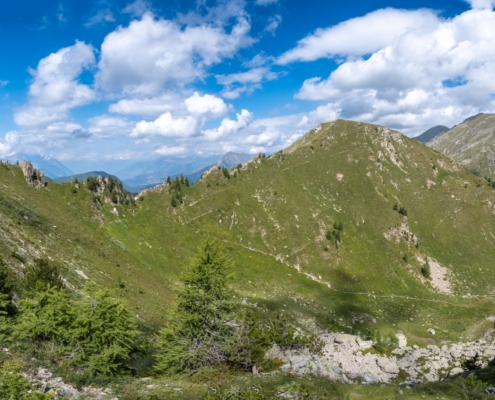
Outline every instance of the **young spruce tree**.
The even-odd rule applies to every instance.
[[[181,278],[183,288],[179,295],[174,317],[175,321],[172,325],[161,330],[157,339],[156,370],[172,375],[195,371],[202,367],[224,364],[228,360],[227,342],[233,334],[233,324],[229,324],[233,319],[235,308],[229,286],[231,278],[229,261],[223,256],[217,242],[207,241],[201,246],[199,255],[191,261]]]

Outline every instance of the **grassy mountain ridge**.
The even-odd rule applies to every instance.
[[[478,114],[467,119],[460,124],[433,139],[428,145],[454,159],[468,169],[481,176],[485,176],[495,178],[495,114]]]
[[[111,212],[115,205],[104,203],[101,209],[91,204],[91,195],[83,187],[73,194],[70,184],[50,185],[40,191],[26,185],[18,168],[11,166],[0,167],[0,181],[4,186],[0,199],[0,214],[2,222],[0,251],[18,271],[22,262],[11,254],[13,249],[28,261],[38,254],[46,254],[66,265],[69,282],[78,285],[84,280],[78,270],[97,283],[113,287],[129,300],[141,318],[155,325],[161,325],[167,318],[167,306],[175,297],[178,274],[203,237],[212,237],[222,242],[228,255],[235,264],[235,290],[247,301],[262,307],[288,309],[303,325],[339,330],[358,330],[376,329],[394,333],[402,330],[412,342],[429,343],[479,335],[493,326],[486,318],[495,311],[492,301],[495,285],[491,264],[495,254],[495,191],[451,159],[397,132],[378,126],[339,120],[319,126],[285,150],[268,157],[258,156],[238,170],[231,170],[229,180],[220,169],[212,168],[196,185],[180,187],[184,204],[173,207],[170,202],[175,190],[165,184],[144,192],[136,206],[117,206],[117,215]],[[420,274],[426,258],[440,275],[435,287]],[[340,221],[344,226],[339,243],[332,234]],[[407,217],[394,210],[395,203],[407,211]],[[433,326],[438,334],[433,338],[425,331]]]

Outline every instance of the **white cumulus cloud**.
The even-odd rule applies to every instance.
[[[402,35],[412,29],[419,31],[429,31],[438,25],[438,18],[432,10],[424,9],[411,11],[388,8],[372,12],[362,17],[355,18],[342,22],[335,26],[317,29],[314,33],[300,40],[295,48],[288,51],[279,57],[278,63],[285,64],[296,61],[313,61],[320,58],[328,58],[338,55],[349,56],[364,55],[378,50],[389,44]]]
[[[495,1],[493,0],[467,0],[467,1],[471,6],[474,9],[493,9],[495,6]]]
[[[209,140],[213,141],[226,136],[234,134],[245,128],[252,122],[253,118],[253,114],[244,109],[240,111],[242,112],[236,114],[236,120],[232,120],[227,118],[223,119],[219,127],[215,129],[210,129],[203,132],[204,136]]]
[[[238,49],[253,43],[248,36],[250,25],[246,18],[239,17],[236,25],[228,32],[220,27],[207,24],[183,27],[175,21],[155,18],[151,13],[145,13],[141,20],[132,21],[128,27],[121,27],[105,37],[101,47],[101,57],[98,65],[99,69],[96,78],[99,87],[110,93],[122,93],[155,97],[165,90],[174,88],[204,77],[206,73],[206,68],[218,63],[227,57],[232,57]]]
[[[30,86],[28,103],[16,111],[14,118],[18,125],[25,128],[38,128],[66,118],[70,109],[90,103],[95,99],[95,92],[88,86],[77,81],[83,70],[89,68],[94,65],[95,59],[93,46],[77,41],[75,45],[61,49],[40,61],[36,70],[30,71],[33,76],[33,81]]]
[[[177,155],[184,154],[186,150],[183,146],[167,146],[165,145],[155,151],[155,153],[159,154],[160,155]]]
[[[0,157],[7,157],[12,155],[16,153],[16,148],[20,141],[20,134],[16,131],[9,131],[5,136],[5,138],[2,142],[0,139]]]
[[[228,107],[223,100],[215,96],[207,94],[201,95],[196,91],[192,96],[188,97],[183,103],[182,115],[174,117],[171,112],[166,112],[162,114],[154,121],[141,121],[137,123],[131,134],[132,137],[154,136],[187,137],[192,136],[199,133],[204,124],[207,120],[219,117],[223,115],[228,111]]]
[[[468,116],[483,111],[495,111],[495,82],[492,78],[495,68],[495,14],[492,10],[475,8],[446,21],[431,14],[428,21],[418,21],[401,32],[397,30],[396,35],[375,43],[380,48],[361,48],[351,45],[346,53],[344,48],[334,53],[347,58],[325,79],[315,77],[305,81],[296,96],[301,99],[316,101],[328,101],[327,107],[335,112],[339,117],[377,123],[393,127],[411,135],[420,133],[430,127],[439,124],[452,126]],[[355,26],[358,32],[366,28],[370,38],[379,37],[390,20],[387,16],[392,10],[382,13],[374,12],[372,25]],[[298,60],[310,60],[314,58],[331,56],[333,50],[308,53],[298,52],[304,48],[299,45],[287,54],[286,60],[295,60],[294,55],[299,54]],[[360,21],[364,23],[371,13]],[[375,19],[381,16],[381,24]],[[354,24],[359,19],[352,19]],[[364,56],[368,50],[371,54]]]

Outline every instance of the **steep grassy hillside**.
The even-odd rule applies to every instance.
[[[495,178],[495,114],[479,114],[465,120],[464,122],[432,140],[428,145],[437,150],[451,157],[470,170],[485,177]]]
[[[73,194],[71,184],[51,185],[39,190],[26,185],[18,167],[0,167],[1,251],[12,266],[20,270],[22,260],[11,255],[13,247],[27,261],[42,253],[66,265],[68,281],[77,285],[83,281],[82,273],[98,283],[113,287],[130,300],[141,319],[159,326],[167,319],[168,304],[174,299],[178,276],[185,262],[204,238],[213,237],[221,241],[235,265],[235,290],[248,301],[269,308],[284,308],[293,313],[304,326],[364,332],[370,329],[388,333],[405,332],[410,342],[423,344],[478,336],[493,327],[486,317],[495,314],[493,302],[495,283],[492,263],[495,256],[495,190],[447,157],[401,134],[382,127],[345,121],[335,121],[318,127],[288,148],[269,157],[257,157],[227,179],[220,169],[212,169],[198,184],[180,189],[184,204],[173,207],[171,201],[175,188],[164,185],[145,192],[135,206],[116,206],[105,203],[99,208],[91,202],[91,194],[83,187]],[[428,259],[433,280],[425,279],[420,271]],[[335,239],[338,223],[344,224],[340,242]],[[433,337],[425,331],[431,327],[438,333]]]

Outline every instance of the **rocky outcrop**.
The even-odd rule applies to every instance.
[[[440,348],[434,345],[429,345],[422,349],[417,346],[407,346],[407,338],[401,333],[397,334],[398,346],[389,356],[381,355],[372,350],[373,342],[364,340],[358,336],[339,333],[329,333],[319,336],[325,343],[321,354],[311,354],[307,350],[299,351],[292,350],[282,351],[276,345],[271,348],[267,356],[279,359],[285,363],[281,369],[286,372],[298,375],[312,374],[342,382],[367,383],[392,383],[403,371],[403,376],[408,376],[408,383],[432,382],[464,373],[463,364],[466,360],[473,359],[476,355],[480,367],[484,366],[491,360],[495,358],[495,341],[491,337],[471,342],[444,345]]]
[[[20,166],[25,177],[27,183],[38,188],[45,186],[45,180],[44,173],[39,170],[34,168],[30,161],[25,161],[20,164]]]
[[[119,400],[112,395],[112,390],[108,388],[103,389],[90,387],[83,387],[78,389],[70,384],[66,383],[59,377],[53,377],[52,373],[48,370],[43,368],[38,368],[33,374],[25,374],[25,376],[30,382],[34,391],[50,395],[54,399],[73,399],[77,400],[81,399],[110,400]]]

